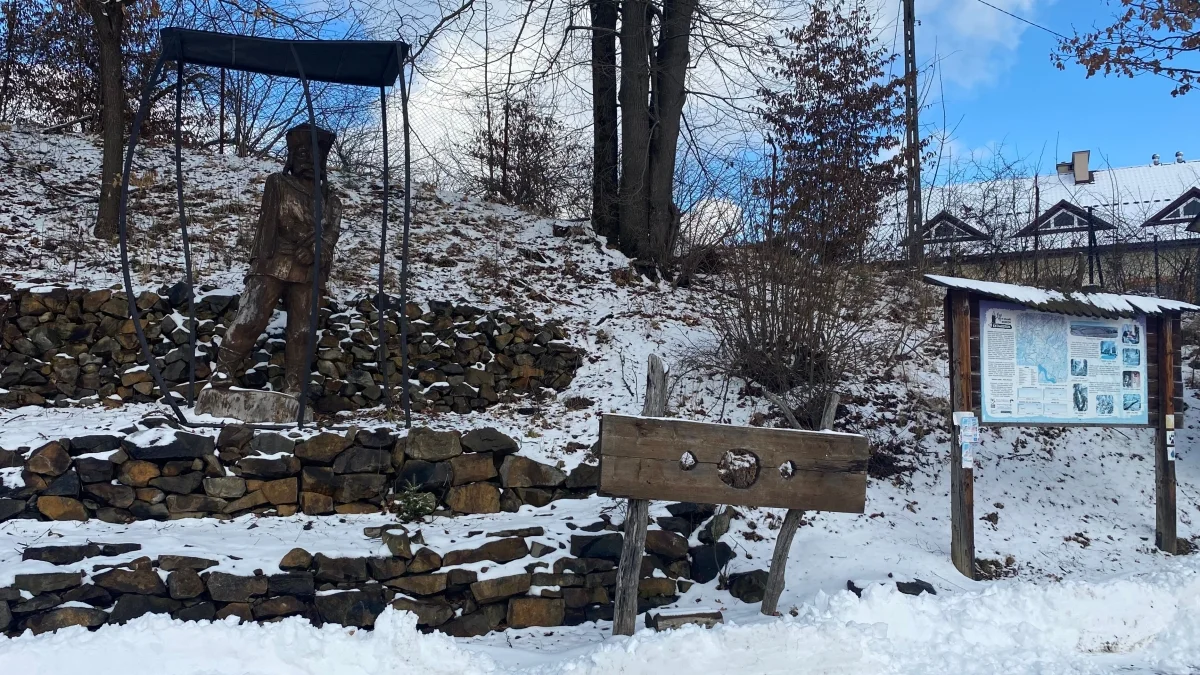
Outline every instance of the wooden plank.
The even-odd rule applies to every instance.
[[[965,577],[975,579],[974,521],[973,514],[973,469],[963,467],[959,428],[951,419],[951,555],[953,564]],[[951,416],[955,411],[972,412],[971,402],[973,386],[970,362],[971,353],[970,294],[960,290],[953,290],[947,294],[945,312],[946,332],[950,347]]]
[[[853,434],[749,428],[667,419],[651,419],[605,414],[601,422],[601,458],[600,495],[608,496],[861,513],[865,507],[866,474],[870,450],[864,437]],[[747,450],[759,458],[758,479],[745,488],[723,483],[718,466],[728,450]],[[684,453],[691,453],[692,467],[685,470],[680,462]],[[791,461],[790,478],[779,469]]]
[[[1178,320],[1178,315],[1163,314],[1155,321],[1161,325],[1157,337],[1159,359],[1157,364],[1158,386],[1155,393],[1158,400],[1160,413],[1156,426],[1155,447],[1156,545],[1162,551],[1173,554],[1177,552],[1176,475],[1174,462],[1168,453],[1172,449],[1167,446],[1168,431],[1176,428],[1175,401],[1175,362],[1180,356],[1181,345],[1176,341],[1178,333],[1174,325]]]

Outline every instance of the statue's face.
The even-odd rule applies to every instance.
[[[306,142],[302,142],[295,146],[292,151],[293,158],[292,165],[293,173],[298,177],[307,180],[313,180],[316,174],[314,162],[314,154],[310,145]],[[324,174],[324,157],[321,157],[322,162],[321,173]]]

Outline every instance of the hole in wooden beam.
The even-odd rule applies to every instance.
[[[795,474],[795,464],[790,460],[783,462],[779,468],[780,475],[785,480],[790,480]]]
[[[685,451],[682,455],[679,461],[680,469],[684,471],[688,471],[694,468],[697,463],[696,457],[689,451]]]
[[[760,460],[752,451],[741,449],[733,449],[725,452],[718,466],[718,475],[722,482],[736,489],[749,489],[757,480],[760,468]]]

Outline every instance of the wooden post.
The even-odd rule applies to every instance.
[[[617,573],[613,628],[613,635],[633,635],[635,629],[641,565],[645,547],[649,501],[645,499],[628,499],[622,551]],[[657,354],[649,357],[644,406],[642,412],[642,417],[661,417],[665,415],[668,392],[665,367]]]
[[[784,587],[787,563],[791,545],[803,515],[803,511],[798,509],[788,509],[778,535],[773,553],[763,599],[760,608],[762,614],[772,616],[777,614],[778,601]],[[830,393],[821,420],[821,430],[828,430],[832,428],[840,398],[838,393]],[[784,407],[786,415],[794,426],[798,426],[793,415]]]
[[[1155,438],[1156,545],[1162,551],[1173,554],[1177,553],[1176,488],[1175,464],[1173,460],[1173,447],[1168,447],[1168,437],[1175,429],[1174,385],[1175,373],[1175,339],[1174,330],[1176,319],[1171,314],[1165,313],[1160,316],[1157,342],[1158,360],[1158,386],[1159,416]]]
[[[954,424],[953,412],[972,412],[971,386],[970,325],[970,306],[968,292],[952,289],[947,295],[946,330],[950,348],[951,454],[951,520],[952,524],[951,553],[953,564],[965,577],[975,579],[973,496],[973,468],[963,466],[959,427]]]

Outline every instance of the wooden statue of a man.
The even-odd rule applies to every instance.
[[[266,182],[244,290],[236,316],[222,340],[210,384],[215,388],[226,388],[233,384],[236,370],[268,325],[277,302],[282,298],[286,312],[285,393],[298,394],[304,379],[310,375],[310,365],[306,361],[313,293],[313,266],[315,255],[314,188],[322,189],[322,246],[320,258],[322,287],[327,280],[340,230],[342,204],[327,181],[326,162],[335,134],[319,127],[316,131],[318,148],[313,152],[311,127],[303,123],[286,133],[287,158],[282,171],[269,176]]]

